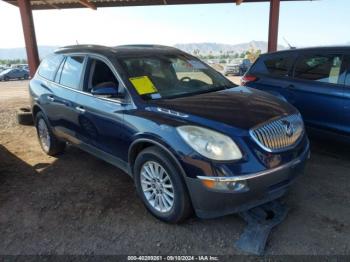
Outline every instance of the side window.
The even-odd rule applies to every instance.
[[[344,71],[345,77],[345,84],[349,89],[350,85],[350,55],[346,55],[344,58],[345,70],[344,69],[345,73]]]
[[[86,76],[85,80],[88,83],[84,85],[84,91],[89,92],[91,92],[92,89],[96,89],[104,87],[110,87],[118,89],[119,84],[114,74],[108,65],[100,60],[96,59],[90,59],[88,64],[90,69],[86,70],[86,71],[88,75]]]
[[[295,68],[294,73],[294,77],[299,79],[315,81],[327,83],[337,84],[342,73],[342,55],[310,55],[308,56],[304,56],[298,59]]]
[[[63,56],[61,55],[55,55],[44,59],[41,63],[38,72],[38,74],[43,77],[51,81],[53,81],[58,67],[62,61],[63,60]]]
[[[259,59],[258,60],[251,70],[253,74],[254,73],[265,74],[279,77],[288,76],[289,71],[294,60],[294,55],[291,53],[285,53],[287,54],[269,55],[263,56]]]
[[[79,89],[79,86],[83,68],[84,57],[80,56],[71,56],[67,57],[65,62],[63,66],[60,78],[60,84],[61,84],[68,87],[76,89]]]
[[[55,76],[54,82],[59,83],[60,83],[61,73],[62,75],[62,69],[65,63],[65,60],[63,60],[60,65]]]

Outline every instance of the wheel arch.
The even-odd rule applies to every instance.
[[[44,112],[40,106],[36,104],[34,104],[32,108],[32,113],[34,121],[35,121],[37,113],[41,111],[42,112]]]
[[[131,172],[133,173],[134,164],[138,154],[147,147],[156,146],[166,153],[171,159],[172,161],[180,171],[186,185],[185,179],[186,175],[186,174],[180,162],[169,148],[161,142],[158,141],[154,139],[146,138],[139,138],[132,142],[132,143],[129,148],[128,155],[128,160]]]

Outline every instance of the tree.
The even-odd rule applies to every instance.
[[[261,52],[261,50],[259,49],[254,49],[252,46],[246,53],[246,58],[249,59],[252,63],[255,62],[256,59],[260,56]]]
[[[193,53],[195,56],[199,56],[200,54],[200,50],[199,49],[195,49],[194,48]]]
[[[19,64],[27,64],[27,60],[25,59],[1,59],[0,62],[0,64],[4,65]]]

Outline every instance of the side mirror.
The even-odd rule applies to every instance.
[[[93,88],[91,91],[91,94],[94,95],[99,96],[116,97],[118,96],[118,89],[115,87],[101,87],[97,88]]]

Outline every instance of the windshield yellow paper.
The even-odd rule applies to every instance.
[[[148,76],[139,76],[141,77],[137,77],[129,78],[129,79],[132,83],[139,94],[140,95],[150,94],[157,93],[158,91],[151,81]]]

